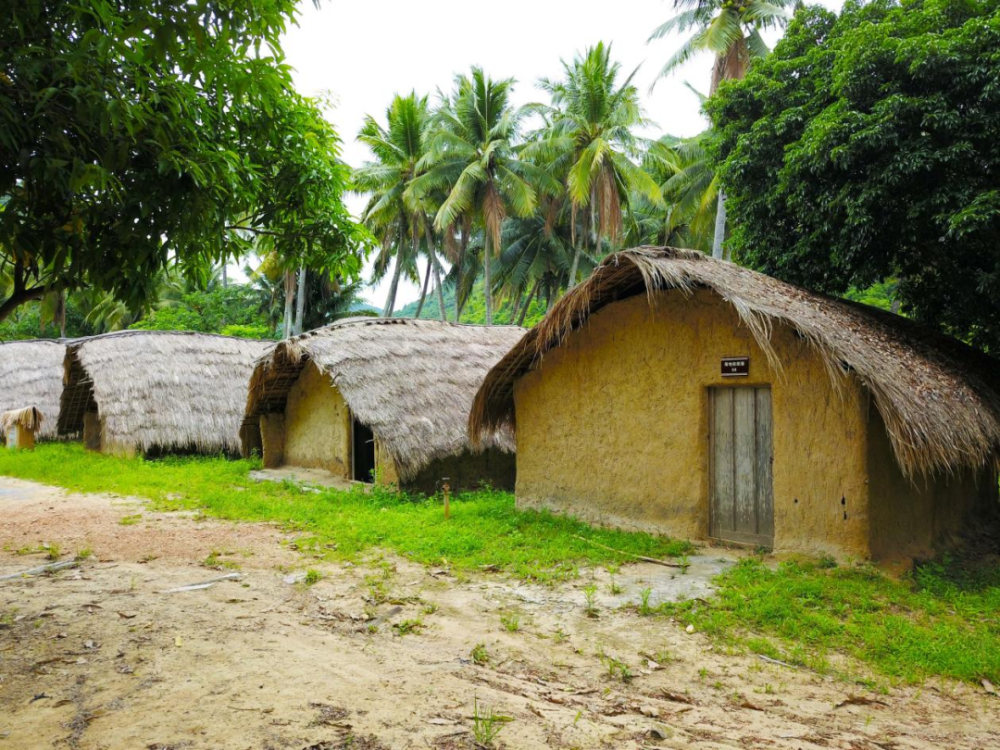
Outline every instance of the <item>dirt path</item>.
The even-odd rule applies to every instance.
[[[599,578],[598,617],[587,617],[583,604],[589,572],[576,584],[555,588],[528,587],[488,573],[468,581],[387,557],[356,566],[312,563],[290,549],[282,532],[268,526],[204,521],[178,514],[149,514],[119,498],[77,495],[0,477],[0,576],[45,562],[40,555],[14,555],[19,548],[57,543],[67,557],[88,546],[94,553],[77,567],[51,576],[0,582],[0,748],[78,748],[90,750],[191,750],[472,748],[473,698],[510,718],[497,741],[508,748],[837,748],[867,750],[918,748],[994,748],[1000,746],[1000,701],[966,686],[948,683],[869,694],[859,686],[747,657],[723,655],[704,638],[668,621],[611,608],[603,572]],[[239,565],[240,577],[198,591],[163,593],[173,588],[226,574],[200,565],[214,550],[221,561]],[[664,571],[634,565],[619,576],[631,590]],[[288,581],[310,565],[325,576],[313,586]],[[631,682],[609,675],[610,656],[629,667]],[[878,702],[836,706],[852,694]],[[489,662],[477,665],[470,655],[478,645]]]

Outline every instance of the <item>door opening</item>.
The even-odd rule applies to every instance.
[[[368,483],[373,483],[376,464],[375,457],[375,445],[373,432],[370,428],[352,417],[352,479]]]
[[[711,388],[710,395],[710,454],[711,458],[710,535],[723,541],[772,548],[774,535],[772,466],[773,456],[771,395],[770,387]]]

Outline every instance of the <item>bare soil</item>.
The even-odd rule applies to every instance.
[[[48,576],[0,581],[0,749],[175,750],[474,748],[473,701],[509,718],[495,743],[506,748],[832,748],[876,750],[1000,747],[1000,701],[971,686],[941,681],[875,693],[842,679],[722,652],[706,638],[664,618],[646,618],[615,605],[606,573],[585,571],[578,582],[551,588],[528,586],[488,572],[467,579],[384,555],[357,565],[316,562],[300,555],[281,530],[265,525],[200,520],[190,515],[148,513],[137,502],[106,496],[73,494],[21,481],[0,478],[0,576],[45,563],[41,553],[15,554],[18,549],[58,544],[65,560],[86,547],[94,552],[77,567]],[[628,594],[657,576],[676,574],[644,565],[627,567],[618,575]],[[195,591],[164,593],[171,589],[237,572],[241,577]],[[584,612],[583,586],[598,583],[596,618]],[[629,666],[630,682],[609,674],[609,656]],[[306,567],[322,571],[323,578],[311,587],[298,581]],[[480,643],[489,662],[477,665],[470,654]],[[213,552],[221,571],[203,564]]]

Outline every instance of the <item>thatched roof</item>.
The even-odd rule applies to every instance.
[[[36,407],[30,406],[20,409],[10,410],[0,414],[0,432],[7,433],[14,427],[18,425],[25,429],[33,432],[38,430],[44,420],[41,413]]]
[[[688,250],[644,247],[609,255],[589,278],[571,291],[489,373],[474,402],[469,422],[472,438],[514,428],[513,385],[520,376],[541,363],[544,354],[585,323],[590,315],[616,300],[653,291],[675,289],[688,296],[697,288],[709,288],[733,307],[777,369],[781,368],[770,345],[771,328],[777,324],[789,325],[814,347],[837,384],[851,372],[871,393],[885,423],[897,460],[906,476],[965,467],[1000,466],[1000,367],[996,361],[957,341],[924,328],[904,318],[880,310],[819,295],[731,263]]]
[[[57,435],[56,428],[62,387],[63,363],[66,345],[63,341],[45,340],[0,342],[0,413],[34,406],[40,411],[44,419],[43,425],[38,437],[42,439],[54,439]]]
[[[125,331],[76,340],[67,347],[65,362],[65,383],[58,423],[60,434],[82,431],[85,411],[97,410],[103,420],[104,439],[121,449],[145,452],[152,450],[194,450],[206,453],[239,452],[239,428],[253,364],[274,343],[191,332]]]
[[[471,402],[486,373],[526,331],[518,327],[462,325],[431,320],[351,318],[280,343],[274,350],[259,361],[253,374],[245,415],[245,447],[262,414],[284,411],[289,390],[310,360],[333,381],[356,418],[369,427],[396,462],[401,481],[408,481],[433,460],[459,454],[470,447],[466,423]],[[513,442],[505,436],[484,435],[480,445],[513,452]]]

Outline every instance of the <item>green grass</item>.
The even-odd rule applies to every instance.
[[[111,457],[87,452],[78,444],[41,444],[33,452],[0,451],[0,474],[33,480],[81,492],[103,492],[148,499],[155,510],[199,510],[205,515],[224,519],[277,522],[302,534],[298,548],[334,559],[356,559],[360,554],[381,549],[395,552],[417,562],[436,565],[447,564],[457,571],[472,571],[490,565],[520,578],[552,582],[576,576],[579,567],[629,562],[630,556],[588,544],[587,539],[626,553],[658,557],[675,557],[692,551],[690,543],[638,533],[595,529],[572,519],[543,512],[517,511],[511,494],[490,490],[456,494],[451,500],[451,520],[444,520],[440,498],[415,498],[377,488],[373,492],[332,490],[305,491],[291,483],[253,482],[247,475],[256,463],[219,458],[173,457],[156,460]]]
[[[1000,568],[995,559],[981,563],[950,560],[920,565],[912,573],[897,580],[868,565],[831,568],[828,562],[786,562],[772,569],[759,559],[746,559],[717,579],[718,595],[707,602],[690,602],[662,606],[661,610],[695,626],[699,631],[765,655],[826,672],[831,669],[827,656],[838,651],[867,664],[893,681],[915,683],[935,674],[977,683],[982,678],[1000,681]]]

